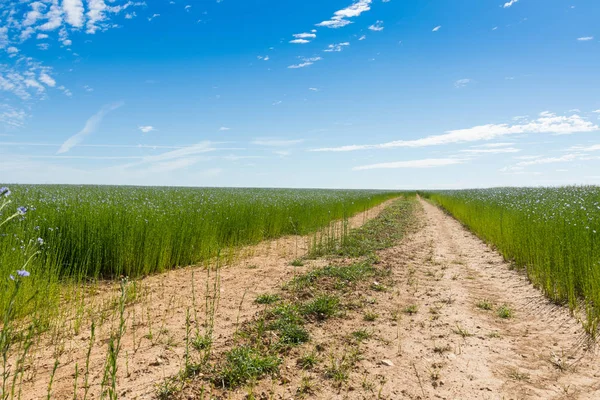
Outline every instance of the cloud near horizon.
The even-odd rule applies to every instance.
[[[382,169],[412,168],[429,168],[461,164],[467,161],[466,159],[452,158],[445,158],[441,159],[426,159],[402,161],[383,163],[379,163],[355,167],[351,170],[357,171],[361,170]]]
[[[312,149],[313,152],[343,152],[376,149],[403,148],[412,148],[443,145],[448,144],[489,140],[511,135],[531,133],[543,133],[561,135],[577,133],[599,131],[600,127],[576,114],[569,116],[560,116],[546,111],[541,113],[537,119],[519,124],[489,124],[477,126],[470,128],[449,131],[441,135],[435,135],[413,140],[400,140],[379,144],[355,145],[349,145],[337,147]]]

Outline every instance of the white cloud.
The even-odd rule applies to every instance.
[[[222,126],[222,127],[219,128],[219,131],[226,131],[230,130],[230,128]]]
[[[277,155],[283,158],[283,157],[287,157],[287,156],[291,155],[291,151],[287,150],[279,150],[277,151],[273,151],[273,154]]]
[[[592,36],[589,36],[585,37],[580,37],[576,39],[579,41],[590,41],[594,39],[594,37]]]
[[[47,22],[37,27],[39,30],[48,31],[52,31],[60,27],[63,23],[63,11],[56,0],[50,7],[49,11],[46,14],[44,18],[47,19]]]
[[[299,144],[304,142],[304,139],[290,139],[264,138],[257,138],[251,142],[252,144],[269,147],[287,147]]]
[[[42,72],[39,77],[39,80],[43,83],[50,87],[55,87],[56,85],[56,81],[46,73],[44,72]]]
[[[296,39],[292,40],[288,43],[297,44],[305,44],[310,42],[309,40],[303,39]]]
[[[512,153],[516,153],[521,151],[520,149],[509,147],[504,148],[500,147],[501,148],[491,148],[483,149],[485,148],[475,149],[469,149],[461,150],[461,152],[473,154],[495,154]]]
[[[345,46],[346,47],[350,45],[350,43],[348,42],[342,42],[344,43],[335,44],[331,44],[324,50],[322,51],[327,52],[341,52]]]
[[[312,65],[316,62],[322,60],[322,58],[320,57],[313,57],[311,58],[302,58],[300,59],[304,62],[301,63],[288,66],[289,69],[294,69],[303,68]]]
[[[294,38],[299,39],[312,39],[316,38],[316,34],[314,33],[302,33],[298,34],[293,34]]]
[[[541,158],[544,156],[536,155],[529,155],[527,156],[517,156],[513,157],[514,159],[525,160],[531,160]]]
[[[467,78],[463,78],[465,79],[460,79],[455,82],[454,84],[456,88],[462,88],[466,86],[470,83],[472,82],[472,80]]]
[[[490,148],[507,147],[512,146],[516,143],[509,143],[503,142],[501,143],[493,143],[478,145],[472,146],[470,147],[477,148]]]
[[[78,133],[72,136],[65,141],[61,146],[57,152],[57,154],[65,153],[78,144],[83,141],[85,137],[95,132],[99,126],[106,114],[122,106],[123,104],[122,102],[118,102],[110,105],[105,106],[97,113],[88,120],[85,125],[83,129]]]
[[[358,40],[361,41],[365,40],[366,39],[366,35],[361,35],[363,36],[360,36]]]
[[[464,163],[466,160],[462,159],[450,158],[445,158],[443,159],[425,159],[393,162],[373,164],[355,167],[352,169],[356,171],[359,170],[384,169],[413,168],[429,168],[446,166],[460,164]]]
[[[63,10],[66,15],[66,21],[71,25],[77,28],[81,28],[84,23],[84,8],[82,0],[63,0]]]
[[[578,159],[581,156],[577,154],[567,154],[560,157],[555,157],[539,158],[529,161],[523,161],[516,164],[517,167],[524,167],[534,165],[548,164],[552,163],[567,162],[573,161]]]
[[[600,109],[592,111],[594,113],[600,113]]]
[[[354,3],[348,7],[340,10],[336,11],[331,19],[322,22],[316,25],[329,28],[340,28],[352,23],[346,18],[352,18],[360,16],[363,13],[370,10],[370,6],[373,0],[359,0]]]
[[[510,7],[519,1],[520,0],[511,0],[507,2],[503,5],[503,8],[508,8]]]
[[[383,23],[383,21],[379,20],[375,22],[376,23],[370,26],[369,27],[368,29],[372,31],[380,31],[384,30]]]
[[[597,145],[587,146],[575,146],[571,148],[571,150],[583,152],[591,152],[600,151],[600,144],[595,144]]]
[[[143,158],[142,163],[156,163],[179,159],[183,158],[187,158],[201,154],[217,150],[208,141],[204,141],[199,143],[163,153],[158,155],[152,156],[148,156]]]
[[[330,152],[340,152],[375,149],[402,148],[400,147],[412,148],[443,145],[457,143],[490,140],[515,134],[538,133],[556,134],[560,135],[587,132],[599,131],[600,127],[577,115],[567,116],[560,116],[547,112],[542,112],[538,119],[520,124],[489,124],[463,129],[447,131],[445,134],[429,136],[424,138],[413,140],[399,140],[381,144],[367,145],[350,145],[338,147],[315,149],[311,151]]]
[[[441,26],[437,26],[432,29],[432,32],[436,32],[440,30],[442,26],[440,25]]]
[[[152,126],[148,125],[146,126],[139,126],[138,129],[144,133],[148,133],[156,130],[156,128]]]
[[[49,36],[49,35],[41,33],[40,33],[35,37],[39,40],[43,39],[47,39]]]
[[[315,91],[316,92],[320,90],[318,88],[310,87],[309,90],[311,91]]]
[[[29,117],[25,111],[16,109],[8,104],[0,104],[0,125],[4,125],[8,128],[19,128],[25,124],[25,120]]]

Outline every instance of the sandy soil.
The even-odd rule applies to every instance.
[[[572,318],[566,308],[553,305],[534,289],[523,274],[511,269],[501,256],[464,228],[455,220],[427,202],[422,201],[425,227],[401,245],[382,252],[380,256],[384,262],[392,265],[398,283],[397,290],[381,307],[389,313],[415,303],[420,311],[412,317],[404,316],[396,327],[393,323],[374,326],[379,340],[370,342],[363,368],[376,370],[387,378],[381,394],[389,398],[499,399],[600,399],[600,363],[579,322]],[[497,314],[497,307],[506,305],[515,313],[512,319],[502,319]],[[475,305],[482,300],[489,300],[494,306],[493,310],[482,310]],[[378,360],[391,359],[393,367],[377,366]],[[386,347],[385,340],[393,344]]]
[[[393,269],[394,289],[384,293],[372,292],[368,294],[371,303],[370,310],[380,316],[375,322],[363,321],[363,310],[312,328],[313,343],[297,352],[296,356],[318,344],[325,349],[320,355],[322,366],[310,371],[303,371],[298,368],[294,357],[287,358],[282,368],[282,377],[267,379],[254,389],[258,399],[296,399],[303,378],[311,381],[311,390],[304,398],[323,399],[600,399],[600,363],[579,322],[565,308],[552,305],[530,284],[522,273],[512,270],[500,255],[470,233],[455,220],[427,202],[421,200],[420,216],[422,227],[395,247],[379,252],[382,264]],[[346,383],[339,387],[325,377],[324,370],[331,360],[340,360],[349,350],[348,337],[351,332],[365,329],[374,335],[360,346],[362,360],[358,362]],[[504,304],[515,314],[506,320],[498,316],[497,308]],[[243,399],[247,397],[248,387],[237,391],[227,398]],[[484,299],[494,305],[491,310],[479,309],[476,304]],[[413,304],[418,311],[411,315],[404,311]]]
[[[189,310],[191,330],[198,326],[202,332],[205,318],[205,300],[208,280],[209,291],[214,288],[214,272],[210,278],[203,268],[187,267],[135,281],[137,296],[130,299],[125,311],[126,327],[118,362],[118,393],[121,398],[134,399],[152,398],[157,384],[179,372],[183,365],[186,333],[186,314]],[[117,330],[119,320],[114,311],[118,302],[118,285],[100,285],[91,289],[78,315],[66,317],[66,322],[54,327],[48,335],[30,351],[32,366],[26,371],[22,392],[22,399],[46,398],[51,375],[57,355],[59,363],[52,386],[52,398],[61,399],[73,398],[76,367],[78,372],[77,394],[79,399],[84,397],[85,364],[91,336],[91,313],[96,321],[95,338],[89,360],[89,399],[99,398],[100,384],[103,379],[109,336]],[[290,266],[291,261],[306,254],[311,242],[332,232],[341,232],[342,223],[335,223],[328,229],[316,235],[284,237],[241,249],[235,261],[220,270],[219,296],[214,331],[214,348],[216,352],[226,347],[239,324],[252,318],[261,307],[252,302],[257,295],[277,289],[297,273],[319,262],[309,263],[302,267]],[[348,228],[356,228],[378,215],[392,200],[348,219]]]
[[[348,333],[365,328],[374,335],[360,345],[361,359],[354,367],[347,382],[338,388],[323,376],[323,367],[301,372],[293,354],[284,361],[281,377],[265,379],[252,389],[259,399],[296,399],[302,379],[310,379],[314,384],[306,399],[600,399],[600,363],[579,322],[565,308],[552,305],[527,280],[523,273],[512,270],[499,254],[466,230],[455,220],[427,202],[420,200],[419,218],[421,227],[396,246],[378,253],[382,264],[393,270],[391,289],[386,292],[369,292],[369,309],[380,316],[373,322],[364,321],[363,310],[311,327],[312,347],[319,343],[324,350],[320,356],[323,365],[348,350]],[[152,398],[156,383],[179,372],[183,362],[186,310],[192,306],[191,283],[194,276],[199,322],[202,322],[206,274],[198,269],[186,268],[142,280],[143,295],[141,300],[127,309],[128,324],[119,366],[119,392],[122,398]],[[215,329],[215,352],[231,347],[231,337],[241,322],[250,320],[261,309],[251,302],[260,293],[275,291],[295,274],[312,266],[292,268],[289,261],[306,252],[306,238],[286,238],[253,247],[245,259],[221,272],[220,300]],[[72,398],[75,362],[79,365],[81,386],[89,331],[84,331],[65,342],[53,391],[53,398]],[[49,374],[54,361],[51,347],[35,352],[40,361],[34,379],[25,386],[24,399],[45,397]],[[106,354],[106,338],[112,322],[106,322],[100,330],[91,358],[91,398],[97,398]],[[249,388],[241,388],[226,397],[234,399],[247,399]],[[504,305],[513,312],[512,318],[499,318],[497,309]],[[479,309],[476,304],[484,299],[492,305],[492,310]],[[353,219],[352,226],[360,226],[368,217],[360,215]],[[415,305],[417,312],[409,315],[405,308]],[[378,214],[380,208],[369,211],[368,219]],[[150,329],[155,333],[153,339],[144,338]],[[308,350],[308,346],[297,350],[296,355]],[[324,265],[318,259],[314,265]]]

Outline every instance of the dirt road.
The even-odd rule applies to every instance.
[[[580,323],[571,316],[566,308],[552,305],[531,285],[523,274],[511,269],[501,256],[465,229],[455,220],[421,199],[423,228],[398,246],[381,252],[382,261],[392,266],[397,283],[396,290],[385,302],[381,301],[381,314],[402,315],[399,321],[388,320],[385,324],[373,324],[376,340],[370,341],[362,366],[366,371],[386,376],[381,393],[383,398],[469,399],[600,399],[600,360],[594,357],[594,349],[588,342]],[[414,304],[419,310],[411,316],[401,311]],[[500,318],[498,309],[503,306],[505,312],[513,315],[509,318]],[[380,365],[382,359],[392,360],[393,367]]]

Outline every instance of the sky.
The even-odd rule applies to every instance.
[[[266,0],[1,0],[0,5],[0,182],[192,186],[418,189],[447,189],[501,186],[546,186],[600,183],[600,2],[593,0],[308,0],[298,2]]]

